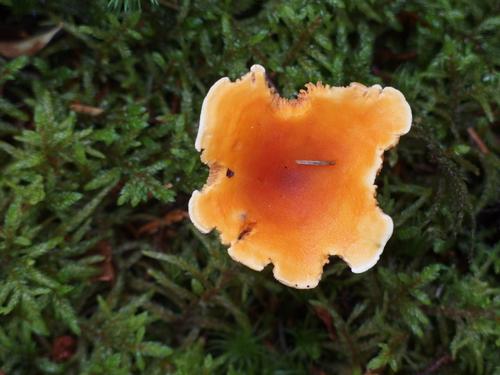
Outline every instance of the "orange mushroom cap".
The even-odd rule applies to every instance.
[[[381,166],[383,152],[397,143],[400,135],[407,133],[411,125],[411,110],[403,95],[397,89],[376,85],[369,87],[353,82],[348,88],[309,84],[292,100],[283,99],[269,86],[263,66],[254,65],[248,73],[235,82],[223,77],[211,87],[203,103],[198,133],[195,145],[203,162],[211,168],[207,182],[201,191],[194,191],[189,203],[190,219],[199,230],[206,233],[215,228],[220,232],[222,243],[230,245],[229,253],[232,258],[255,270],[262,270],[268,263],[274,263],[274,277],[285,285],[300,288],[311,288],[317,285],[330,255],[337,255],[344,259],[355,273],[364,272],[376,263],[393,231],[393,221],[377,207],[375,178]]]

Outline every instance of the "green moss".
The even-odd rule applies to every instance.
[[[268,1],[48,1],[44,2],[0,0],[4,38],[39,31],[46,25],[64,22],[63,30],[34,57],[0,58],[0,370],[7,374],[334,374],[434,374],[493,374],[500,369],[499,348],[500,159],[497,129],[500,85],[498,69],[500,63],[498,3],[491,1]],[[215,236],[200,235],[187,220],[161,219],[186,205],[190,192],[203,184],[207,172],[193,146],[201,103],[210,85],[221,76],[238,77],[253,63],[264,64],[281,93],[290,98],[310,80],[342,86],[352,81],[395,86],[403,92],[414,110],[414,128],[386,158],[386,165],[377,179],[379,203],[395,219],[395,232],[377,266],[364,274],[352,274],[341,260],[331,259],[318,289],[297,291],[276,283],[268,269],[259,274],[231,261]],[[94,115],[75,110],[74,103],[103,109],[102,114]]]

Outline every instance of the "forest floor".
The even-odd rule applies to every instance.
[[[498,117],[500,100],[500,9],[498,1],[262,1],[106,0],[78,1],[0,0],[0,319],[0,374],[149,374],[309,374],[314,375],[347,374],[499,374],[500,333],[500,150]],[[292,99],[309,81],[344,87],[351,82],[394,87],[403,92],[413,111],[413,127],[397,146],[384,154],[384,166],[376,180],[378,205],[394,219],[394,231],[376,267],[357,275],[339,258],[331,257],[318,288],[297,291],[274,280],[271,266],[259,273],[231,260],[215,232],[205,236],[196,230],[186,214],[190,193],[204,184],[208,172],[194,146],[202,101],[211,85],[221,77],[239,78],[254,64],[262,64],[282,96]]]

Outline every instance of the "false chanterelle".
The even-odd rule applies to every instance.
[[[355,273],[364,272],[376,263],[393,231],[393,221],[377,206],[375,179],[382,163],[382,153],[397,143],[400,136],[408,132],[411,125],[411,110],[402,93],[392,87],[370,86],[354,83],[346,87],[332,87],[321,84],[307,84],[296,99],[288,100],[280,97],[269,83],[263,67],[255,64],[248,73],[234,83],[223,77],[211,87],[203,103],[198,133],[195,146],[210,169],[208,180],[201,191],[194,191],[189,203],[189,213],[192,221],[201,232],[208,232],[214,228],[219,231],[222,243],[229,245],[229,254],[235,260],[255,270],[261,270],[270,263],[274,264],[274,277],[282,283],[295,288],[311,288],[317,285],[330,255],[336,255],[344,259]]]

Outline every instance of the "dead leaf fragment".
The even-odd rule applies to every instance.
[[[141,227],[138,232],[139,235],[146,234],[152,234],[156,232],[160,227],[168,226],[181,221],[189,217],[188,212],[180,209],[176,209],[169,212],[162,218],[153,220],[146,224]]]
[[[96,249],[96,253],[103,256],[104,259],[99,265],[101,269],[101,274],[93,278],[93,281],[113,282],[115,278],[115,271],[112,260],[112,248],[109,242],[105,241],[101,241],[98,245]]]
[[[70,109],[74,111],[75,112],[85,114],[94,117],[101,115],[104,111],[103,109],[96,107],[86,105],[78,103],[74,103],[70,105]]]
[[[45,32],[35,36],[20,40],[12,41],[0,41],[0,55],[9,58],[14,58],[25,55],[29,56],[33,55],[46,46],[62,27],[63,25],[61,22],[59,25]]]
[[[60,336],[56,337],[52,345],[52,351],[51,355],[52,359],[56,362],[64,362],[71,358],[74,354],[76,350],[76,345],[77,345],[76,341],[74,337],[67,335],[63,335],[65,336]]]
[[[475,128],[469,127],[468,126],[467,131],[470,137],[474,142],[483,154],[487,154],[489,153],[489,149],[474,129]]]
[[[316,314],[323,323],[327,329],[328,334],[330,339],[335,342],[336,337],[335,330],[334,330],[332,318],[329,312],[324,308],[318,306],[315,309]]]

